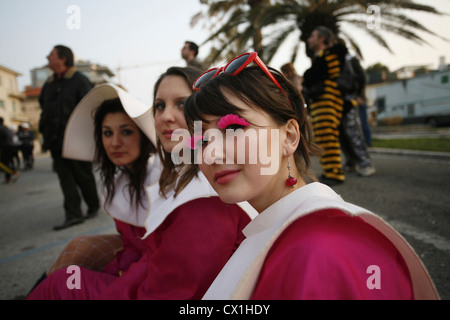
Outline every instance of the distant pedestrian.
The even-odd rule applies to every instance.
[[[294,67],[293,63],[289,62],[281,66],[280,70],[286,77],[288,79],[294,84],[297,89],[301,92],[303,91],[303,84],[302,86],[303,81],[303,77],[298,74]]]
[[[13,138],[12,136],[13,141],[12,156],[12,163],[11,167],[15,170],[19,170],[21,166],[21,160],[19,156],[20,142],[17,134],[18,132],[18,126],[15,124],[13,124],[8,127],[11,132],[13,133]]]
[[[372,141],[371,130],[368,119],[369,119],[367,111],[368,107],[367,106],[366,99],[362,97],[358,96],[357,99],[359,114],[362,129],[367,146],[372,146]]]
[[[366,82],[366,75],[364,70],[361,65],[359,59],[355,56],[351,56],[349,53],[346,58],[350,64],[353,75],[354,81],[355,79],[354,91],[352,94],[353,98],[356,102],[356,106],[359,110],[359,115],[363,136],[367,146],[371,146],[372,143],[371,138],[371,130],[368,121],[367,107],[366,100],[365,92]],[[345,42],[341,39],[338,40],[345,46]]]
[[[64,198],[65,221],[61,224],[54,227],[54,231],[66,228],[84,221],[84,217],[81,208],[81,199],[79,189],[88,207],[87,218],[94,217],[99,209],[99,199],[91,162],[80,161],[63,158],[61,154],[65,128],[71,114],[78,103],[89,91],[94,86],[86,77],[74,68],[74,57],[70,48],[60,45],[56,45],[47,57],[49,63],[48,67],[54,71],[54,75],[48,78],[43,87],[39,100],[42,110],[39,127],[44,139],[43,150],[50,150],[53,160],[53,169],[57,173]]]
[[[19,174],[15,167],[13,159],[14,148],[14,144],[13,139],[14,134],[9,128],[4,125],[4,119],[0,116],[0,169],[5,172],[5,183],[9,183],[14,181],[18,178]]]
[[[197,57],[199,50],[199,46],[195,43],[191,41],[185,41],[185,43],[182,49],[181,50],[181,54],[182,58],[186,61],[188,67],[190,67],[198,69],[202,71],[205,69],[203,65],[197,58]]]
[[[339,125],[341,150],[345,156],[345,161],[344,169],[348,172],[355,171],[361,176],[367,177],[373,175],[376,171],[374,167],[361,130],[359,119],[356,108],[357,106],[356,97],[361,96],[365,81],[365,76],[357,58],[350,55],[343,39],[339,39],[332,44],[330,49],[338,55],[342,71],[338,81],[338,87],[343,95],[344,104],[340,126]]]
[[[366,76],[364,71],[360,64],[359,60],[354,56],[351,61],[353,69],[356,74],[358,79],[358,83],[356,95],[356,99],[358,107],[360,121],[362,130],[367,146],[372,146],[371,129],[368,121],[367,106],[365,93],[366,81]]]
[[[30,128],[30,124],[24,121],[19,127],[17,134],[19,141],[19,148],[22,154],[23,159],[24,163],[24,170],[28,170],[33,168],[34,159],[33,154],[34,144],[34,140],[35,136],[33,131],[29,130]]]
[[[367,177],[375,174],[376,170],[373,164],[362,134],[358,119],[357,110],[350,102],[345,101],[351,105],[351,107],[344,111],[343,117],[341,121],[340,132],[341,149],[345,157],[344,169],[348,172],[357,172],[359,176]]]
[[[345,175],[342,166],[341,149],[339,137],[339,127],[342,116],[344,102],[342,92],[338,89],[337,80],[341,73],[340,63],[338,54],[332,51],[330,47],[335,40],[335,34],[328,28],[320,26],[315,28],[307,40],[308,46],[315,54],[313,58],[311,67],[305,71],[303,86],[311,102],[309,111],[312,119],[315,141],[324,151],[320,159],[320,164],[323,172],[320,178],[321,182],[330,186],[334,186],[345,182]]]

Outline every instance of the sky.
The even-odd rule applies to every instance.
[[[153,85],[160,74],[173,65],[182,66],[186,65],[180,54],[185,40],[190,40],[200,44],[208,37],[209,31],[200,23],[191,29],[190,20],[195,14],[206,9],[198,0],[10,0],[0,0],[0,64],[22,74],[18,79],[19,90],[24,90],[25,86],[31,84],[30,70],[47,64],[46,57],[57,43],[71,47],[77,59],[86,60],[109,67],[116,75],[115,82],[120,82],[131,94],[146,103],[152,103]],[[428,65],[433,68],[438,68],[439,57],[444,56],[446,63],[450,64],[450,43],[435,37],[420,33],[430,44],[421,46],[390,34],[383,30],[382,12],[380,18],[381,32],[395,54],[390,53],[368,38],[364,32],[344,26],[344,30],[353,35],[360,45],[364,54],[363,68],[378,62],[388,66],[391,71],[407,65]],[[450,39],[450,0],[415,0],[420,3],[435,6],[436,9],[449,14],[443,17],[427,14],[407,13],[431,30],[445,38]],[[269,65],[278,69],[290,59],[290,48],[298,34],[292,34],[291,40],[281,47]],[[294,66],[301,75],[310,65],[310,61],[304,54],[304,45]],[[206,45],[200,48],[199,59],[205,57],[210,47]]]

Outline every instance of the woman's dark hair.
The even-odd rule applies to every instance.
[[[316,177],[310,168],[312,156],[320,155],[321,150],[312,140],[313,135],[304,100],[302,95],[296,87],[279,72],[272,68],[268,68],[280,84],[287,97],[281,91],[259,67],[253,66],[246,68],[236,76],[224,74],[219,75],[205,83],[200,90],[187,99],[184,110],[187,123],[191,133],[193,129],[193,122],[197,120],[206,122],[204,115],[224,116],[231,113],[240,115],[242,110],[229,102],[223,94],[224,89],[241,99],[252,108],[266,112],[277,124],[283,125],[290,119],[295,119],[298,123],[301,136],[299,145],[294,156],[297,169],[305,181],[317,181]]]
[[[147,136],[138,127],[141,138],[140,141],[140,153],[138,158],[128,167],[117,167],[108,157],[102,142],[102,124],[107,114],[114,113],[126,113],[119,98],[106,100],[96,109],[94,119],[94,137],[96,146],[95,151],[94,166],[100,171],[100,175],[106,189],[107,195],[105,200],[106,204],[111,202],[115,193],[115,175],[119,170],[128,176],[129,180],[128,189],[131,201],[135,203],[136,208],[142,204],[142,199],[144,192],[144,183],[147,176],[147,163],[150,155],[156,152],[156,149]]]
[[[168,190],[175,189],[175,196],[190,182],[193,177],[197,176],[199,168],[196,164],[186,164],[180,177],[178,178],[179,173],[171,159],[171,154],[165,151],[160,142],[159,137],[157,140],[157,151],[160,157],[163,167],[159,182],[160,188],[160,192],[165,198]],[[157,91],[163,79],[168,76],[179,76],[183,78],[190,89],[193,92],[192,86],[194,82],[201,73],[201,71],[197,69],[189,67],[170,67],[166,72],[162,74],[154,85],[153,100],[155,101]],[[156,109],[154,105],[153,110],[154,114],[156,113]]]

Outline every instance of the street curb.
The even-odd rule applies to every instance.
[[[446,160],[450,161],[450,153],[448,152],[421,151],[417,150],[397,149],[387,148],[383,148],[371,147],[368,148],[370,153],[379,154],[386,154],[406,156],[416,157],[420,157],[429,159]]]

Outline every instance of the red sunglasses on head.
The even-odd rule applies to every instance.
[[[192,88],[196,91],[199,91],[202,85],[207,81],[215,77],[223,72],[223,73],[231,75],[236,76],[252,62],[255,62],[266,74],[279,89],[287,97],[280,84],[275,78],[268,68],[258,56],[257,52],[248,52],[250,53],[245,53],[233,59],[224,67],[217,68],[213,68],[207,71],[200,75],[194,83]]]

